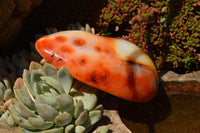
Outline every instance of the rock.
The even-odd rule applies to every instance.
[[[114,110],[104,110],[104,116],[110,117],[109,118],[111,122],[112,123],[108,125],[110,131],[111,129],[113,132],[114,133],[132,133],[125,125],[121,120],[120,116],[119,115],[118,111]]]
[[[109,133],[111,132],[114,133],[132,133],[125,125],[122,121],[119,115],[119,112],[116,110],[111,110],[105,109],[104,111],[103,118],[98,122],[96,126],[97,126],[97,127],[93,133],[97,133],[98,128],[101,127],[99,128],[104,127],[108,127]]]
[[[182,74],[178,74],[172,71],[169,71],[161,77],[162,80],[168,82],[173,81],[171,82],[177,81],[182,82],[195,81],[200,82],[200,70],[198,71],[197,71],[190,73]]]
[[[8,44],[13,41],[13,40],[20,31],[21,29],[23,19],[30,13],[33,8],[34,7],[40,5],[40,2],[41,4],[42,0],[1,0],[0,3],[0,40],[0,46],[4,46]]]
[[[179,93],[182,94],[189,93],[193,94],[198,95],[200,96],[200,70],[194,72],[183,74],[178,74],[174,72],[170,71],[169,71],[161,77],[161,78],[164,83],[164,87],[168,95]]]

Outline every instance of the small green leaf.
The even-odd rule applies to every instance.
[[[45,63],[43,66],[43,70],[46,74],[46,75],[51,77],[55,79],[57,79],[57,68],[56,68],[52,65],[48,63]]]
[[[74,102],[71,96],[67,94],[63,94],[59,95],[56,97],[58,104],[62,110],[63,109],[65,111],[70,111],[72,109]]]
[[[29,116],[28,121],[31,125],[35,127],[35,129],[43,130],[51,128],[54,124],[54,122],[48,122],[50,121],[46,122],[43,118],[39,117],[35,118],[37,117],[30,117]]]
[[[65,133],[69,133],[72,132],[72,131],[74,127],[74,126],[75,125],[71,124],[65,127]]]
[[[4,94],[4,101],[6,101],[14,97],[14,95],[11,89],[7,89]]]
[[[78,118],[80,114],[84,111],[84,106],[82,101],[80,100],[76,100],[75,108],[74,113],[74,117],[77,118]]]
[[[72,117],[69,113],[65,112],[61,114],[60,113],[57,117],[56,115],[55,122],[58,126],[65,126],[71,122],[72,121]]]
[[[58,109],[58,106],[56,98],[51,94],[47,93],[39,95],[37,95],[35,99],[35,104],[46,104],[51,106],[57,109]]]
[[[55,89],[61,94],[64,93],[64,90],[58,81],[51,77],[46,76],[42,76],[41,79],[47,84],[51,86]]]
[[[40,132],[42,133],[63,133],[64,129],[63,127],[59,128],[55,128],[43,131]]]
[[[23,83],[23,80],[20,78],[18,78],[15,83],[13,88],[15,96],[16,97],[18,101],[20,101],[30,108],[31,109],[35,110],[33,109],[35,109],[35,105],[31,96],[30,93],[29,94]]]
[[[89,114],[89,119],[88,117],[87,121],[82,125],[87,128],[90,127],[90,126],[95,124],[96,122],[100,120],[102,116],[102,112],[99,110],[92,110],[94,111],[90,111]]]
[[[31,80],[31,72],[27,71],[29,70],[24,69],[22,77],[23,77],[23,81],[26,86],[29,90],[34,97],[36,95],[32,87],[33,86]]]
[[[11,83],[8,79],[4,79],[3,81],[5,85],[6,88],[8,89],[12,89],[12,87]]]
[[[54,121],[55,117],[59,114],[54,108],[49,105],[43,104],[36,104],[36,108],[39,115],[46,120],[50,121]]]
[[[39,84],[40,85],[44,84],[43,83],[43,80],[40,78],[45,75],[45,73],[41,71],[37,70],[32,70],[31,75],[31,80],[32,84],[35,82]]]
[[[85,123],[88,118],[88,111],[86,110],[84,111],[83,111],[75,121],[75,125],[81,125]]]
[[[11,114],[11,115],[13,119],[16,123],[17,124],[22,127],[29,130],[38,130],[36,128],[29,123],[27,119],[25,119],[22,117],[16,116],[15,114]]]
[[[89,112],[89,116],[92,126],[94,124],[101,119],[102,115],[101,111],[99,110],[94,110]]]
[[[29,69],[30,71],[35,70],[37,70],[42,68],[42,65],[36,62],[32,61],[31,62],[29,66]]]
[[[79,93],[76,93],[73,97],[74,100],[81,100],[83,102],[84,106],[84,108],[90,111],[91,110],[95,107],[97,102],[97,98],[96,95],[91,92],[90,93],[87,89],[87,87],[89,88],[89,86],[84,85],[86,86],[81,87],[81,89],[77,92]],[[92,89],[91,91],[93,91]]]
[[[3,83],[1,81],[0,84],[0,100],[3,101],[4,99],[3,100],[4,94],[4,93],[6,90],[6,89]]]
[[[85,133],[83,132],[87,129],[83,126],[76,126],[75,129],[75,133]]]
[[[108,133],[109,129],[108,125],[104,125],[106,126],[101,126],[96,129],[93,133]]]
[[[22,103],[21,103],[17,101],[15,105],[16,110],[20,113],[21,116],[25,118],[32,117],[36,116],[35,113]]]
[[[70,73],[66,67],[63,67],[59,69],[57,73],[57,75],[58,79],[61,84],[62,88],[63,87],[66,94],[69,94],[69,92],[73,82],[73,79]]]

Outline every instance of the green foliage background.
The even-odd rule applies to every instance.
[[[160,69],[174,70],[180,73],[193,70],[198,70],[200,67],[200,0],[108,0],[108,3],[106,7],[102,9],[102,13],[98,22],[98,32],[102,35],[109,36],[113,36],[122,38],[134,43],[144,50],[153,60],[155,63],[157,68]]]

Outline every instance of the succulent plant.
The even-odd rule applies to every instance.
[[[127,40],[137,45],[147,53],[154,61],[158,69],[176,70],[178,72],[184,72],[190,70],[195,70],[199,69],[200,63],[200,34],[199,30],[200,24],[200,4],[199,0],[186,0],[182,1],[178,0],[151,0],[146,1],[140,0],[108,0],[108,3],[106,7],[102,9],[102,14],[100,15],[100,19],[98,23],[99,28],[98,31],[101,35],[110,35],[119,37]]]
[[[22,78],[18,78],[15,82],[13,89],[15,97],[10,100],[10,104],[8,106],[8,111],[5,112],[0,119],[10,125],[14,126],[18,126],[22,127],[21,132],[40,132],[44,133],[59,132],[74,132],[78,133],[87,132],[95,123],[101,119],[103,113],[103,109],[102,105],[97,105],[97,96],[93,93],[95,89],[82,83],[78,81],[74,81],[70,73],[65,66],[58,70],[50,64],[46,63],[43,66],[35,62],[31,62],[28,70],[24,70]]]
[[[179,3],[174,4],[171,2],[168,3],[169,7],[169,17],[173,16],[173,19],[168,22],[170,36],[171,40],[170,41],[171,45],[169,47],[169,53],[167,53],[166,60],[168,65],[171,65],[176,68],[183,68],[187,69],[196,68],[198,69],[200,65],[200,58],[199,60],[198,55],[200,52],[200,34],[198,29],[199,29],[198,25],[200,25],[200,5],[199,0],[186,0],[181,3],[182,6],[180,7]],[[178,6],[176,5],[179,5],[179,8],[174,8]],[[173,10],[175,15],[173,15],[172,16]]]
[[[12,85],[9,80],[5,79],[4,78],[3,82],[0,82],[0,116],[5,112],[7,111],[7,107],[10,101],[10,99],[14,97],[14,95],[12,89]]]

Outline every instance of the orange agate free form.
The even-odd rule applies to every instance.
[[[152,99],[155,95],[157,91],[158,85],[158,79],[157,72],[153,63],[151,59],[142,51],[135,45],[125,40],[99,36],[94,34],[82,31],[63,31],[48,35],[43,37],[36,41],[36,48],[43,58],[53,65],[58,69],[64,66],[68,69],[74,78],[94,87],[111,94],[130,101],[137,102],[146,102]]]

